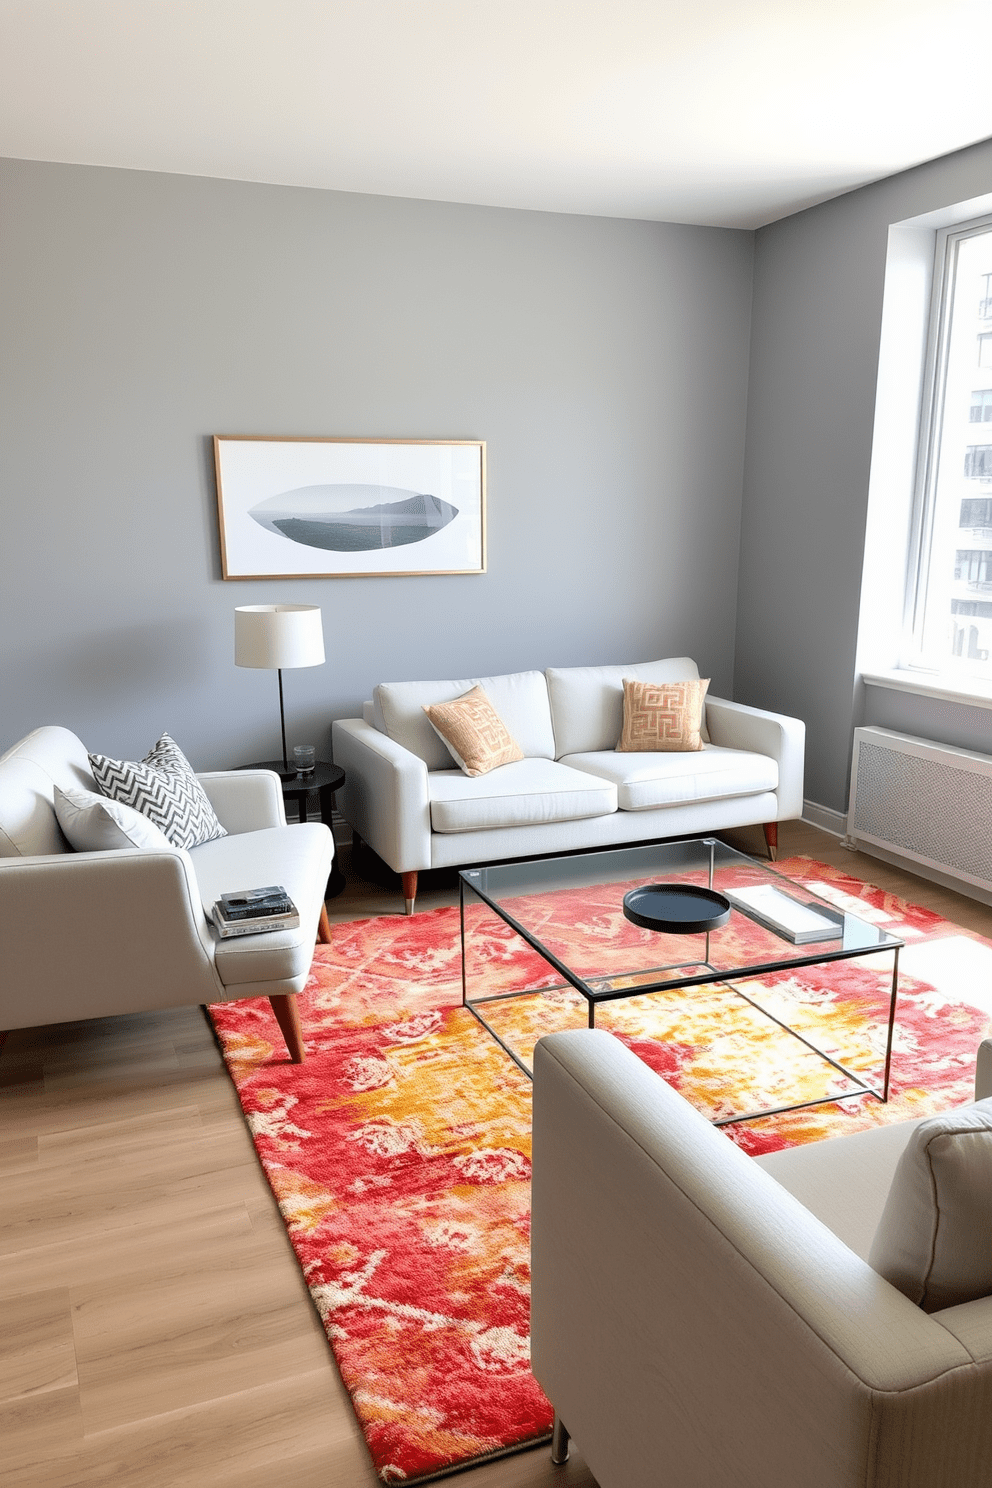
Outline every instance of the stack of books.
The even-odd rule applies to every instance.
[[[735,907],[782,938],[799,945],[844,937],[845,919],[844,913],[825,904],[807,904],[769,884],[727,890],[725,895]]]
[[[298,910],[282,885],[261,888],[223,894],[213,907],[212,917],[220,938],[227,938],[298,927],[300,922]]]

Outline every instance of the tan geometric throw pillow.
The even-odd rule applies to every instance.
[[[477,685],[467,693],[450,702],[422,706],[429,721],[465,774],[472,777],[482,775],[501,765],[524,759],[524,755],[503,724],[482,687]]]
[[[703,748],[703,701],[710,679],[699,679],[662,683],[645,682],[624,678],[623,730],[616,748],[617,752],[697,752]]]

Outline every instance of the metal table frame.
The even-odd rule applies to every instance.
[[[624,988],[598,988],[577,975],[477,883],[484,870],[468,869],[459,872],[459,900],[462,979],[462,1003],[523,1073],[532,1079],[532,1072],[478,1009],[488,1004],[538,996],[571,986],[587,999],[589,1028],[595,1028],[595,1010],[598,1003],[704,985],[725,986],[856,1085],[855,1089],[810,1100],[718,1118],[713,1125],[722,1126],[869,1095],[886,1104],[889,1097],[893,1034],[898,990],[899,953],[905,943],[892,936],[876,946],[851,948],[764,962],[730,973],[710,965],[710,931],[705,931],[705,954],[701,960],[662,965],[633,973],[642,976],[703,968],[695,974]],[[894,955],[881,1089],[834,1058],[747,995],[734,983],[775,972],[890,952]],[[466,890],[486,905],[507,924],[560,975],[563,980],[550,986],[472,998],[468,996],[465,937]],[[709,887],[713,879],[715,839],[700,839],[701,844],[710,846]]]

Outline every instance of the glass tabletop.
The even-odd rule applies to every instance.
[[[902,942],[879,925],[829,901],[767,864],[737,852],[713,837],[462,870],[464,933],[468,938],[494,912],[591,1001],[605,1001],[641,992],[704,984],[730,976],[738,977],[860,956],[900,947]],[[699,886],[714,889],[730,901],[728,922],[707,932],[666,933],[634,924],[624,914],[623,897],[634,889],[654,884]]]

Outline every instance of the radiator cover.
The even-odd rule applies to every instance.
[[[992,893],[992,757],[875,727],[855,729],[850,800],[847,832],[852,845],[873,845]]]

